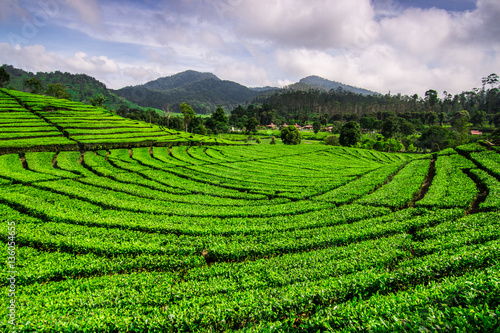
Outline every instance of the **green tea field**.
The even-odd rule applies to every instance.
[[[500,329],[500,152],[472,144],[428,155],[389,153],[316,144],[293,146],[263,144],[246,146],[198,144],[204,139],[110,115],[104,110],[51,100],[37,101],[34,95],[4,91],[0,110],[1,146],[7,148],[0,157],[0,205],[3,273],[2,284],[1,331],[32,332],[384,332],[494,332]],[[85,144],[118,144],[146,142],[144,146],[103,149]],[[176,145],[179,139],[196,144]]]
[[[104,145],[108,147],[146,146],[155,144],[164,146],[182,143],[196,144],[201,142],[205,144],[224,143],[224,140],[176,131],[147,123],[120,117],[104,109],[66,100],[5,89],[0,89],[0,151],[23,151],[27,149],[42,151],[50,150],[91,149]]]

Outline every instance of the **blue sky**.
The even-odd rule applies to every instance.
[[[112,88],[138,84],[189,69],[214,73],[222,79],[232,80],[248,86],[281,86],[295,82],[308,75],[315,75],[384,93],[422,94],[429,89],[456,93],[480,86],[482,77],[500,71],[500,2],[496,0],[260,0],[167,0],[163,1],[63,0],[1,0],[0,5],[0,63],[10,64],[31,71],[65,71],[92,75]]]

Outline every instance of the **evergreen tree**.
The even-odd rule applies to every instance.
[[[221,134],[227,132],[228,128],[228,118],[225,112],[221,106],[219,105],[215,111],[211,116],[212,122],[215,129],[221,139]]]
[[[342,126],[340,133],[339,142],[342,146],[351,146],[356,145],[359,140],[360,140],[361,136],[360,128],[358,123],[354,121],[351,121]]]

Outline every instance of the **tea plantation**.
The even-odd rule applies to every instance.
[[[3,274],[2,283],[1,331],[31,332],[360,332],[499,331],[500,319],[500,152],[472,144],[430,155],[383,153],[367,150],[304,144],[298,146],[268,145],[238,146],[118,117],[100,108],[2,89],[0,115],[0,203]]]

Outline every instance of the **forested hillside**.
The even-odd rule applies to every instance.
[[[136,105],[117,95],[107,88],[105,84],[90,76],[85,74],[72,74],[58,71],[52,72],[40,72],[34,73],[22,70],[9,65],[3,65],[3,67],[10,76],[10,81],[8,86],[21,91],[26,91],[36,93],[41,93],[46,92],[50,85],[57,84],[62,84],[69,96],[71,100],[87,104],[91,104],[92,99],[102,95],[104,99],[104,106],[110,109],[114,109],[120,107],[120,105],[125,105],[132,108],[141,108]],[[28,84],[25,80],[30,80]],[[40,85],[36,85],[38,80]]]
[[[245,104],[251,99],[261,93],[261,91],[253,90],[237,83],[230,81],[220,79],[216,76],[210,73],[202,73],[194,71],[186,71],[172,76],[161,78],[139,86],[127,87],[117,90],[116,93],[128,100],[144,107],[151,107],[159,109],[168,108],[175,112],[180,112],[179,106],[183,101],[191,105],[196,113],[205,114],[210,114],[220,105],[227,110],[234,108],[239,104]]]

